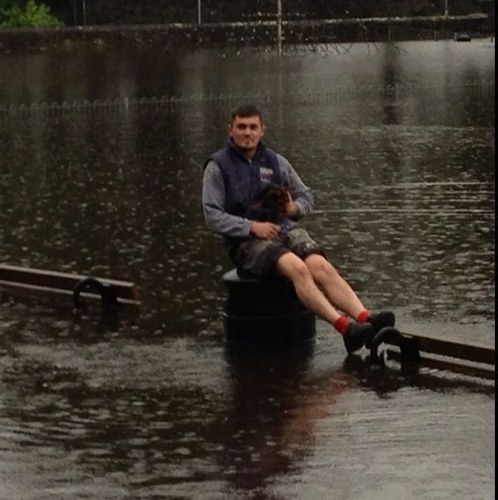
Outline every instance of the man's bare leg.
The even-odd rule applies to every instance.
[[[332,305],[355,319],[366,309],[352,288],[338,272],[333,265],[322,256],[317,254],[313,254],[306,257],[304,261],[317,285],[327,298]]]
[[[387,326],[394,326],[395,322],[394,314],[390,311],[380,311],[373,313],[366,309],[352,288],[338,272],[333,265],[322,256],[314,253],[306,258],[305,262],[317,285],[323,292],[333,306],[344,312],[357,321],[362,322],[369,322],[374,327],[374,333]],[[370,339],[365,344],[369,346]]]
[[[291,280],[298,296],[302,303],[311,311],[334,327],[342,336],[348,353],[356,351],[365,345],[373,335],[373,328],[371,324],[367,322],[361,323],[352,322],[347,317],[340,314],[325,295],[316,284],[311,272],[306,263],[294,253],[288,252],[280,257],[277,261],[276,265],[281,274]]]
[[[316,284],[310,271],[306,264],[295,253],[289,252],[281,256],[278,260],[276,264],[278,270],[293,283],[297,295],[303,305],[322,319],[334,326],[335,322],[342,316],[339,313]]]

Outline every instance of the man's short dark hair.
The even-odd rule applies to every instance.
[[[254,105],[250,104],[244,104],[240,105],[231,112],[231,117],[232,123],[236,117],[240,117],[245,118],[255,116],[259,116],[261,123],[263,120],[262,112]]]

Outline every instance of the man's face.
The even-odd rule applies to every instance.
[[[265,131],[265,126],[262,124],[259,116],[255,116],[243,117],[237,116],[229,126],[229,133],[236,145],[247,153],[251,154],[255,151],[259,142],[263,136]]]

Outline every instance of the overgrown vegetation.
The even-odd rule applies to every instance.
[[[28,27],[32,28],[51,27],[63,26],[63,23],[52,14],[50,8],[46,5],[42,3],[37,4],[34,0],[27,0],[26,2],[10,0],[0,0],[0,27],[7,28],[13,28]]]

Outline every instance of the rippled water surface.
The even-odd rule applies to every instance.
[[[423,332],[494,346],[494,190],[494,42],[475,40],[465,44],[451,42],[406,42],[393,46],[360,44],[323,53],[306,52],[287,55],[202,51],[174,55],[163,51],[129,54],[89,47],[65,54],[0,56],[0,198],[0,262],[134,281],[143,304],[139,318],[120,317],[119,325],[104,323],[96,311],[76,322],[69,311],[15,301],[0,303],[0,498],[12,500],[79,499],[415,499],[488,499],[494,497],[494,382],[426,368],[408,376],[391,364],[386,371],[370,366],[365,352],[347,358],[340,337],[319,320],[314,346],[278,351],[228,349],[223,343],[221,313],[225,292],[220,277],[230,266],[220,241],[205,229],[199,204],[203,159],[224,143],[229,110],[245,95],[263,108],[268,126],[266,142],[288,157],[315,194],[316,210],[305,223],[369,307],[393,307],[401,331]]]

